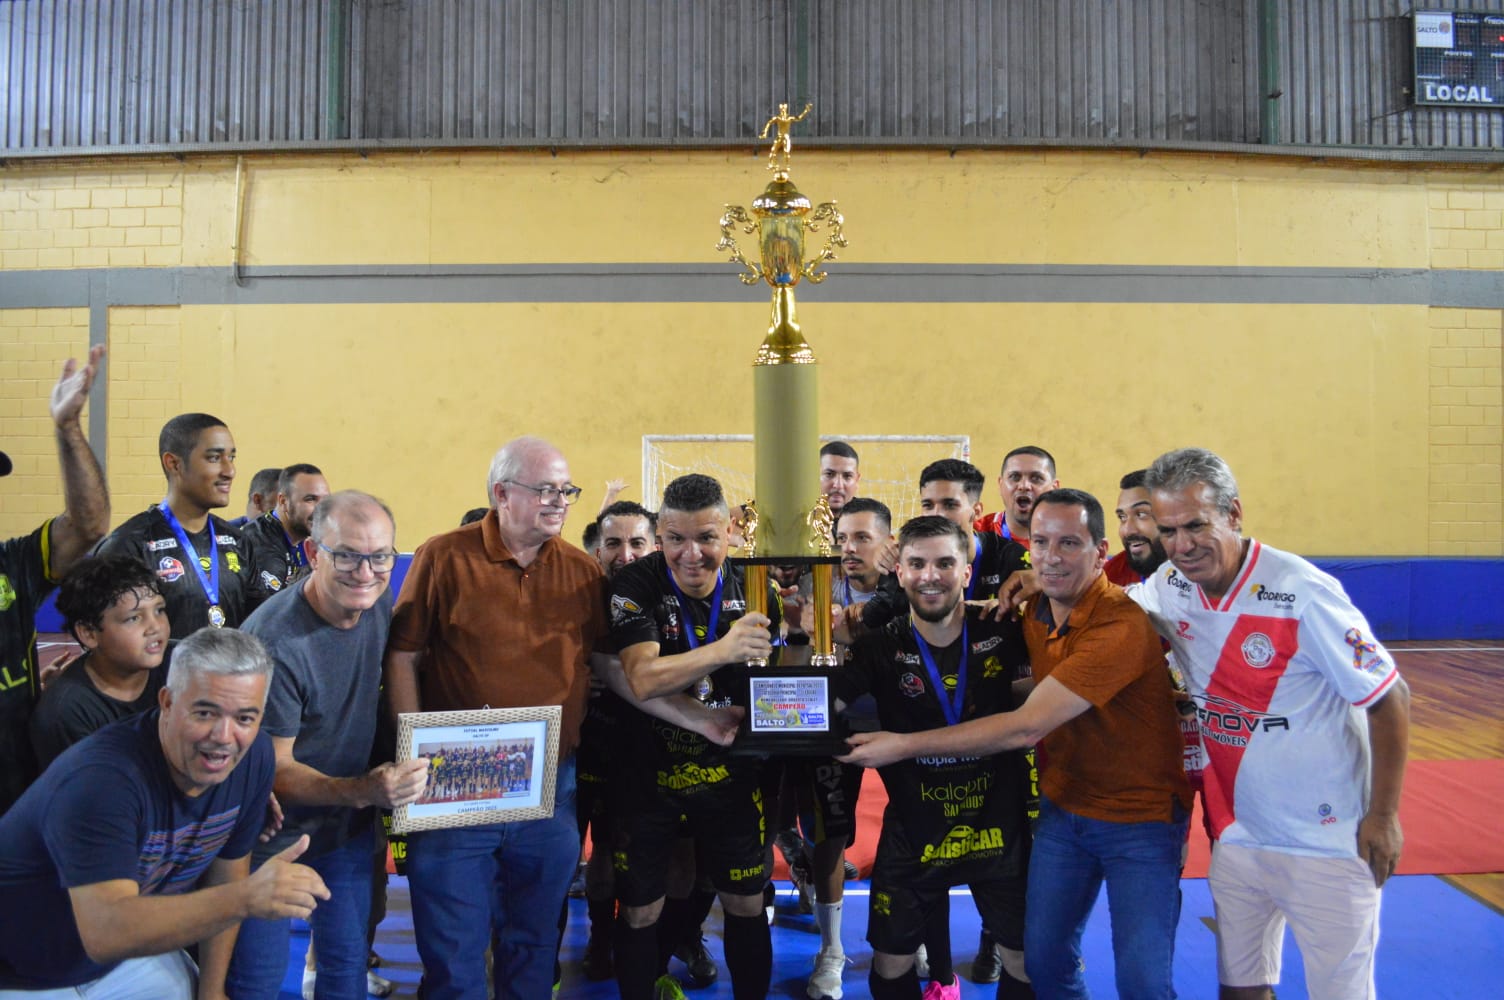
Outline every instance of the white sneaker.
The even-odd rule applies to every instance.
[[[305,968],[302,978],[301,994],[304,1000],[314,1000],[315,992],[316,974],[316,970],[308,970]]]
[[[373,970],[368,970],[366,979],[368,995],[380,998],[388,997],[395,991],[395,982],[380,976]]]
[[[921,944],[915,952],[915,966],[916,972],[920,980],[925,980],[929,979],[929,966],[926,946]]]
[[[841,1000],[843,993],[842,980],[844,969],[849,962],[842,951],[821,948],[814,961],[814,971],[808,982],[806,993],[811,1000]]]

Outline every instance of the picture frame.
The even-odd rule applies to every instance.
[[[420,800],[394,810],[391,829],[397,835],[446,828],[547,818],[553,815],[558,765],[562,707],[549,706],[399,714],[397,760],[430,759],[429,782]]]

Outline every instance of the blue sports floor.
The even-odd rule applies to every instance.
[[[1432,875],[1393,878],[1384,892],[1377,980],[1379,998],[1413,1000],[1468,1000],[1500,996],[1499,973],[1504,963],[1504,916]],[[1216,1000],[1216,981],[1211,902],[1204,879],[1187,879],[1182,883],[1184,896],[1175,963],[1175,985],[1183,1000]],[[818,941],[812,917],[798,914],[795,896],[786,883],[778,883],[780,894],[774,933],[775,964],[771,996],[801,998]],[[406,880],[393,876],[389,888],[389,915],[378,931],[376,949],[383,959],[381,973],[398,984],[397,997],[414,997],[421,971],[413,941]],[[571,900],[571,919],[562,950],[564,973],[563,1000],[605,1000],[616,996],[614,982],[586,983],[579,971],[588,928],[583,901]],[[848,883],[843,938],[854,963],[847,971],[845,997],[856,1000],[867,997],[868,952],[864,941],[867,883]],[[1110,932],[1104,896],[1091,916],[1084,943],[1088,982],[1097,997],[1114,998]],[[974,985],[965,980],[980,928],[969,896],[959,889],[952,896],[954,956],[962,979],[962,997],[991,998],[994,988]],[[1307,996],[1298,954],[1287,935],[1285,977],[1278,991],[1280,1000],[1302,1000]],[[283,998],[297,1000],[307,936],[306,928],[295,934]],[[711,954],[721,959],[719,911],[716,906],[706,926]],[[729,1000],[732,989],[723,981],[689,995],[704,1000]]]

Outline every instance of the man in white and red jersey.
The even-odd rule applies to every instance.
[[[1269,999],[1279,978],[1283,924],[1288,917],[1304,958],[1311,998],[1372,998],[1380,887],[1395,869],[1403,841],[1397,815],[1408,741],[1409,693],[1388,652],[1374,640],[1368,624],[1336,581],[1303,559],[1240,536],[1242,512],[1235,479],[1224,460],[1204,449],[1184,449],[1159,456],[1145,477],[1160,537],[1170,560],[1135,591],[1172,648],[1196,702],[1206,751],[1205,800],[1216,838],[1209,878],[1216,911],[1221,1000]]]

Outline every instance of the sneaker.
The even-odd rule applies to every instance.
[[[304,970],[302,977],[301,994],[304,1000],[314,1000],[315,994],[316,970]]]
[[[368,970],[366,981],[368,995],[380,998],[390,997],[395,989],[395,983]]]
[[[951,984],[943,985],[935,981],[931,981],[922,994],[922,1000],[960,1000],[959,977],[953,976]]]
[[[774,924],[775,917],[776,891],[771,880],[765,887],[763,893],[764,908],[767,921],[770,927]]]
[[[842,978],[845,966],[848,962],[842,951],[821,948],[814,961],[814,971],[808,982],[806,993],[811,1000],[840,1000],[843,996]]]
[[[799,912],[803,914],[813,913],[813,907],[816,900],[811,871],[809,864],[803,858],[799,858],[790,868],[791,881],[799,896]]]
[[[608,931],[600,934],[593,934],[588,938],[583,965],[583,973],[588,981],[599,982],[614,978],[614,969],[611,938]]]
[[[796,829],[791,828],[780,831],[775,837],[774,842],[786,865],[791,869],[797,861],[805,858],[806,851],[804,841]]]
[[[586,894],[585,881],[585,871],[586,867],[584,863],[578,864],[575,876],[568,890],[569,898],[584,899]]]
[[[843,872],[845,881],[854,881],[860,879],[860,872],[857,866],[849,860],[843,859]]]
[[[653,1000],[687,1000],[686,995],[677,979],[670,975],[665,974],[659,977],[654,984]]]
[[[1002,952],[1000,944],[984,929],[981,933],[978,952],[972,964],[971,978],[973,982],[980,984],[997,983],[1002,973]]]
[[[691,942],[680,945],[673,953],[686,967],[689,976],[688,987],[697,989],[713,985],[718,979],[718,967],[706,947],[702,936]]]
[[[926,946],[921,944],[915,952],[915,968],[917,975],[920,980],[927,980],[929,977],[929,966]]]

